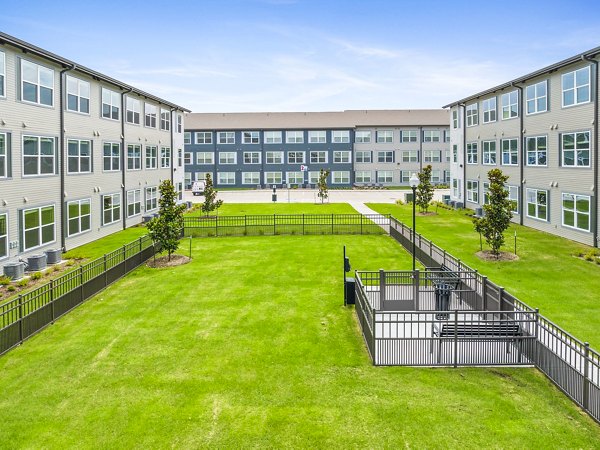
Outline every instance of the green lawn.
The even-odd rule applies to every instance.
[[[62,256],[66,259],[80,258],[93,259],[100,257],[115,250],[124,245],[129,243],[142,236],[147,234],[147,230],[145,226],[140,225],[140,226],[131,227],[114,233],[87,244],[75,248],[67,252]]]
[[[371,366],[352,308],[342,307],[342,245],[346,244],[354,269],[409,268],[411,258],[388,236],[274,236],[193,240],[195,260],[184,266],[160,270],[138,269],[0,359],[0,443],[9,448],[199,448],[401,448],[599,448],[600,428],[535,369],[424,369]]]
[[[245,215],[268,214],[355,214],[357,213],[348,203],[327,203],[323,204],[303,203],[261,203],[245,204],[241,203],[237,204],[225,203],[218,211],[218,215]],[[201,211],[197,210],[192,215],[202,215]]]
[[[539,307],[541,313],[578,338],[589,342],[595,349],[600,349],[600,305],[598,292],[600,275],[600,266],[572,256],[579,251],[587,252],[589,247],[575,242],[526,227],[512,225],[506,236],[506,251],[514,251],[514,232],[517,231],[517,253],[520,260],[511,262],[485,262],[474,255],[479,249],[479,236],[473,229],[471,218],[459,211],[451,211],[439,208],[435,216],[417,216],[417,232],[421,234],[483,274],[532,307]],[[369,207],[381,213],[390,213],[410,227],[412,223],[412,205],[368,204]]]

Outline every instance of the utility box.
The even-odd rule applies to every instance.
[[[47,266],[47,258],[45,254],[38,255],[33,255],[29,257],[27,262],[28,266],[27,269],[31,272],[39,271],[45,269]]]
[[[443,194],[445,195],[442,195],[442,201],[445,205],[449,205],[451,196],[447,194]]]
[[[4,271],[4,275],[8,277],[12,280],[18,280],[24,277],[25,266],[25,262],[15,262],[13,263],[5,263],[3,271]]]
[[[277,202],[277,194],[272,194],[272,202]]]
[[[345,305],[351,304],[355,304],[355,278],[351,277],[347,277],[345,281]]]
[[[47,264],[57,264],[61,262],[62,258],[62,250],[60,249],[52,249],[44,252],[46,256],[47,260]]]

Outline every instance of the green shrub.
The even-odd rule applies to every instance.
[[[25,278],[22,279],[16,283],[18,285],[16,286],[22,287],[27,286],[29,282],[29,279]]]
[[[16,288],[14,285],[9,285],[7,288],[7,289],[9,292],[13,292],[17,289]]]
[[[1,277],[0,275],[0,286],[10,285],[11,279],[7,276],[2,275]]]
[[[42,278],[42,273],[38,271],[39,272],[34,272],[30,277],[31,280],[38,280]]]
[[[404,205],[404,203],[401,199],[397,199],[399,200],[396,200],[395,204],[399,206]]]

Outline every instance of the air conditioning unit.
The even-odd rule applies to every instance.
[[[4,275],[8,277],[12,280],[18,280],[24,277],[25,266],[25,262],[16,262],[12,263],[6,263],[4,266]]]
[[[47,258],[45,254],[41,254],[39,255],[32,255],[27,258],[28,271],[33,272],[42,270],[47,267]]]
[[[60,249],[52,249],[44,252],[47,258],[47,264],[57,264],[61,262],[62,258],[62,250]]]

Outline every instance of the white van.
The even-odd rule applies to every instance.
[[[206,183],[205,181],[194,181],[192,187],[192,192],[194,196],[196,196],[204,194]]]

